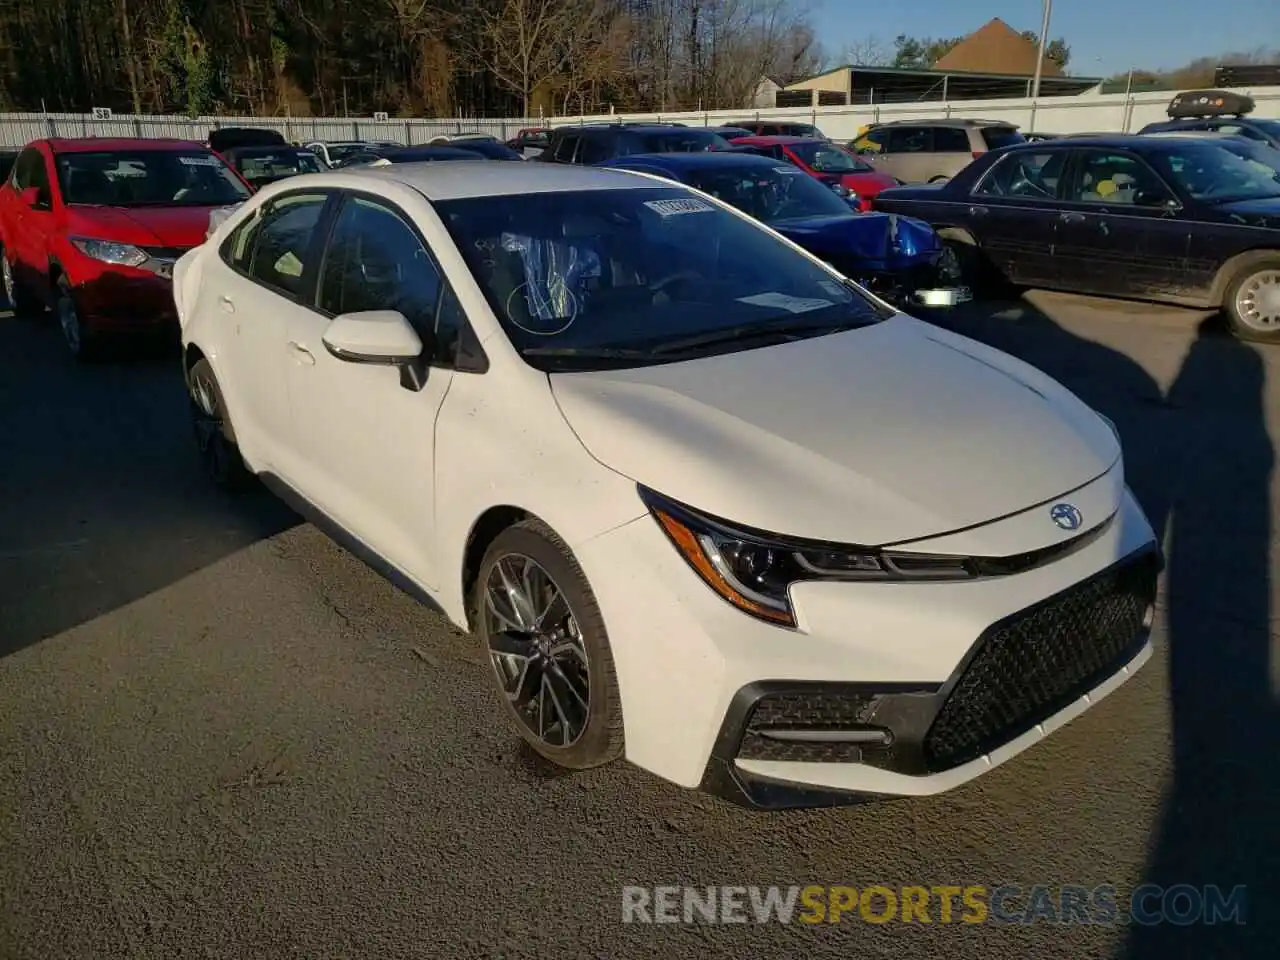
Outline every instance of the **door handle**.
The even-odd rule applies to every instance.
[[[222,310],[227,313],[235,313],[235,306],[233,301],[226,295],[219,296],[219,304]]]
[[[1075,224],[1085,222],[1086,216],[1080,213],[1064,212],[1060,214],[1060,222],[1068,224]]]
[[[295,341],[289,341],[288,345],[294,356],[295,361],[301,364],[310,366],[315,364],[315,357],[307,348]]]
[[[968,211],[971,216],[978,217],[987,215],[989,211],[989,208],[982,206],[970,206]]]

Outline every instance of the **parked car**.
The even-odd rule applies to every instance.
[[[542,127],[540,128],[524,128],[518,131],[517,135],[505,143],[508,147],[521,153],[527,159],[531,159],[539,155],[546,148],[552,128]]]
[[[1195,90],[1180,92],[1172,99],[1166,112],[1170,119],[1148,124],[1141,129],[1142,134],[1161,132],[1213,132],[1240,136],[1280,149],[1280,119],[1269,119],[1250,117],[1256,108],[1256,102],[1249,96],[1225,90]]]
[[[897,188],[879,194],[874,208],[926,219],[961,252],[973,286],[987,276],[1023,285],[1224,310],[1239,338],[1270,341],[1280,340],[1280,174],[1276,151],[1260,144],[1195,137],[1133,136],[1063,140],[1014,146],[986,155],[942,187]]]
[[[69,349],[78,358],[86,358],[108,337],[125,332],[173,329],[174,313],[170,279],[176,259],[205,240],[211,209],[245,201],[252,191],[218,154],[197,143],[176,140],[87,138],[37,140],[26,146],[16,162],[10,180],[0,190],[0,266],[6,295],[16,312],[30,314],[52,305]]]
[[[715,152],[708,153],[637,155],[608,162],[611,168],[644,173],[687,184],[752,216],[890,302],[908,310],[916,306],[951,306],[969,299],[969,292],[957,286],[958,277],[936,232],[924,221],[878,213],[856,214],[836,194],[811,177],[801,175],[794,165],[764,157]]]
[[[758,806],[827,805],[872,795],[940,793],[993,769],[1113,692],[1147,662],[1160,553],[1151,528],[1125,484],[1122,450],[1113,425],[1038,370],[1001,352],[898,313],[751,218],[689,188],[608,169],[480,162],[397,166],[377,176],[339,170],[265,187],[177,265],[175,284],[193,425],[211,479],[233,489],[257,474],[477,639],[500,707],[533,751],[567,769],[592,768],[621,756],[671,781]]]
[[[373,141],[312,141],[304,144],[303,148],[318,155],[328,167],[337,167],[347,158],[353,155],[383,148]]]
[[[514,160],[523,161],[526,157],[520,152],[512,149],[505,144],[493,139],[464,139],[451,141],[448,146],[452,148],[476,154],[486,159],[510,161]]]
[[[745,120],[732,122],[726,126],[747,131],[748,135],[761,136],[790,136],[821,139],[829,139],[816,125],[797,121],[763,120]]]
[[[1059,133],[1039,132],[1028,132],[1023,135],[1024,140],[1029,143],[1040,142],[1057,139],[1064,135]]]
[[[730,126],[711,126],[704,128],[709,132],[721,137],[727,141],[731,141],[736,138],[747,137],[755,135],[751,131],[744,127]]]
[[[500,142],[499,138],[490,134],[478,132],[466,132],[462,133],[439,135],[431,139],[428,145],[446,145],[476,141],[483,142]]]
[[[1012,144],[1025,142],[1015,125],[1002,121],[963,119],[942,119],[926,121],[898,121],[871,125],[856,142],[858,152],[879,169],[907,183],[937,182],[953,177],[975,159],[990,151]]]
[[[877,169],[836,143],[823,139],[778,136],[737,138],[729,142],[735,146],[750,146],[756,148],[766,156],[792,164],[810,176],[833,188],[853,206],[862,211],[871,210],[871,201],[882,189],[902,185],[898,179]]]
[[[301,174],[319,172],[328,168],[319,156],[311,151],[291,146],[255,146],[228,149],[223,156],[231,166],[255,189],[278,180]]]
[[[384,166],[392,164],[446,161],[478,161],[488,159],[475,150],[444,146],[415,146],[411,147],[401,147],[383,152],[369,165],[376,166]]]
[[[210,131],[206,142],[208,147],[216,152],[223,154],[230,149],[253,146],[291,146],[285,137],[276,130],[267,128],[247,127],[226,127]]]
[[[631,154],[699,151],[729,149],[729,142],[707,130],[672,124],[640,124],[614,123],[557,127],[552,131],[547,148],[533,160],[537,161],[591,165]]]

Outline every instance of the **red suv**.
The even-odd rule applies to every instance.
[[[176,322],[171,286],[172,266],[183,253],[205,241],[211,209],[247,200],[252,190],[217,154],[197,143],[176,140],[84,138],[35,140],[21,152],[0,192],[0,263],[6,296],[17,313],[35,313],[52,306],[73,355],[86,357],[105,336],[132,331],[161,330]]]
[[[832,141],[810,137],[780,136],[753,136],[736,138],[730,141],[733,145],[751,147],[757,152],[795,165],[811,176],[833,187],[861,211],[871,211],[871,200],[883,189],[900,185],[900,181],[890,175],[878,170],[849,151]]]

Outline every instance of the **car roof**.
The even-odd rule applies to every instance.
[[[593,124],[570,125],[554,128],[557,132],[562,130],[567,131],[577,130],[586,131],[615,130],[636,133],[662,133],[676,131],[698,130],[699,128],[667,123],[612,123],[597,123]]]
[[[173,151],[206,150],[205,145],[197,141],[178,139],[85,137],[87,138],[51,138],[44,141],[54,153],[62,153],[118,151]]]
[[[366,187],[371,179],[392,181],[412,188],[434,201],[497,196],[516,196],[525,194],[653,187],[652,183],[617,170],[566,164],[532,163],[516,164],[509,161],[477,158],[466,162],[446,163],[432,162],[393,164],[385,166],[335,170],[330,173],[309,175],[315,183],[317,178],[333,179],[335,186],[354,189]]]
[[[825,144],[830,143],[821,138],[812,136],[786,135],[755,135],[748,137],[734,138],[741,141],[747,141],[759,145],[797,145],[803,143]]]
[[[1005,148],[1001,152],[1033,152],[1042,151],[1051,147],[1067,149],[1085,146],[1121,149],[1135,149],[1151,147],[1183,140],[1200,141],[1211,139],[1193,134],[1179,136],[1175,131],[1163,135],[1145,134],[1110,134],[1071,136],[1065,137],[1051,144],[1039,143],[1016,144]]]
[[[930,118],[932,119],[909,120],[897,120],[874,124],[872,129],[900,126],[926,126],[959,127],[963,128],[992,126],[1018,129],[1018,125],[1010,121],[963,118]]]
[[[634,162],[638,162],[682,170],[708,169],[753,166],[764,168],[787,166],[782,161],[749,153],[719,151],[713,152],[635,154],[612,161],[608,161],[600,166],[624,165]]]
[[[427,160],[432,159],[470,159],[480,155],[473,150],[468,150],[442,145],[427,145],[421,146],[394,148],[384,154],[385,158],[393,162],[410,163],[417,159]]]

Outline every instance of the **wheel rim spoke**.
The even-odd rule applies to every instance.
[[[526,556],[512,554],[501,557],[491,568],[483,592],[482,618],[491,661],[500,685],[520,722],[541,742],[552,748],[570,748],[585,732],[590,714],[590,690],[588,660],[568,598],[543,566]]]

